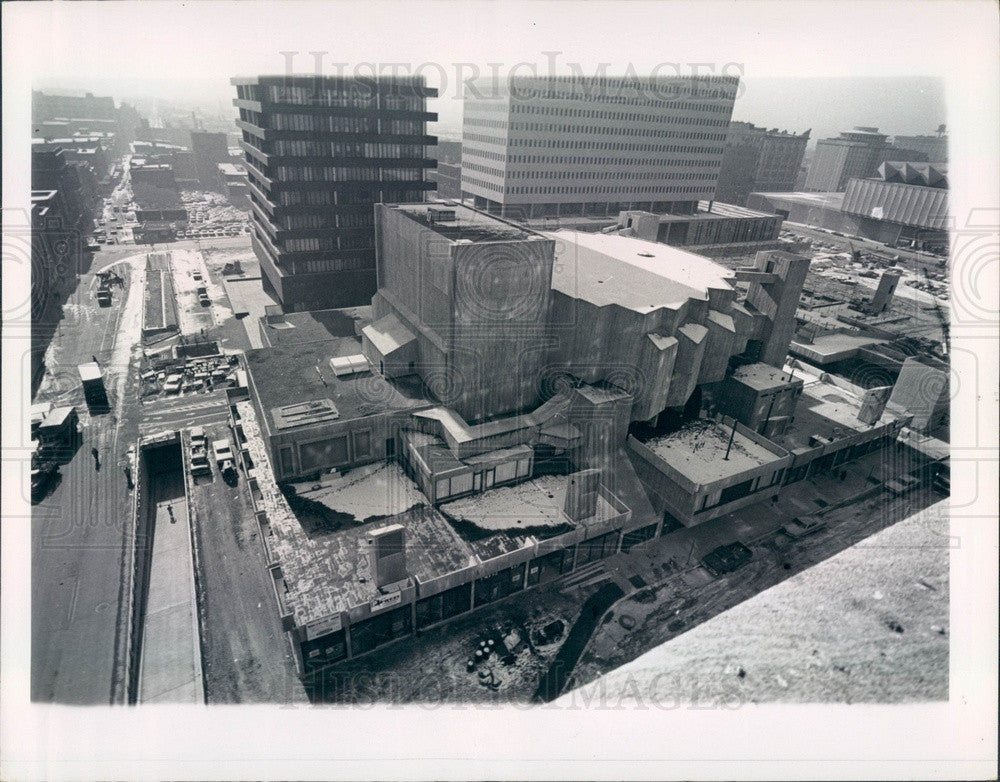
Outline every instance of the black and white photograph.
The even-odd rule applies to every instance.
[[[53,0],[3,3],[3,474],[0,776],[4,779],[995,779],[997,759],[998,357],[1000,266],[1000,9],[986,1],[514,2]]]

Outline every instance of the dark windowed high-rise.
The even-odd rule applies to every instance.
[[[435,164],[426,154],[426,147],[436,144],[436,137],[426,135],[426,122],[436,120],[437,115],[426,111],[426,97],[438,94],[425,86],[423,77],[370,78],[263,76],[231,79],[237,90],[236,101],[249,184],[253,227],[252,242],[264,276],[286,311],[368,305],[376,290],[374,235],[374,203],[420,202],[435,185],[424,173]]]

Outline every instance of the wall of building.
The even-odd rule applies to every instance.
[[[792,464],[792,456],[766,439],[736,422],[736,432],[761,444],[774,453],[774,461],[704,484],[699,484],[687,478],[635,437],[629,436],[627,442],[630,460],[656,511],[661,513],[664,509],[688,527],[733,511],[738,508],[765,500],[778,494],[785,469]],[[721,502],[723,490],[748,482],[752,482],[750,493],[728,502]],[[732,419],[723,419],[725,426],[735,425]]]
[[[728,77],[627,79],[608,79],[585,83],[577,79],[515,77],[504,83],[485,81],[466,86],[463,120],[462,191],[532,217],[561,213],[608,215],[637,203],[653,211],[669,211],[669,202],[693,202],[713,198],[738,80]]]
[[[911,356],[904,361],[889,400],[889,404],[897,406],[913,416],[910,427],[922,433],[928,433],[948,423],[950,414],[950,372],[945,365],[933,366]]]
[[[851,179],[847,184],[843,203],[841,208],[844,214],[913,227],[938,230],[946,230],[948,223],[948,189],[882,181],[878,179]]]

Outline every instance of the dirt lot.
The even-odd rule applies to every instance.
[[[285,703],[306,702],[305,694],[294,668],[290,651],[282,632],[258,537],[256,522],[240,474],[238,486],[226,485],[214,464],[212,478],[200,477],[192,492],[199,567],[198,580],[202,609],[203,661],[208,703]],[[209,441],[225,436],[228,430],[224,423],[205,428]]]
[[[892,526],[891,512],[876,518],[866,503],[853,509],[837,528],[837,537],[863,535],[864,524],[885,530],[810,568],[834,542],[819,535],[793,543],[779,536],[770,545],[754,547],[755,560],[741,571],[714,581],[695,571],[651,595],[641,593],[619,603],[595,635],[576,672],[576,680],[593,682],[561,699],[640,697],[663,701],[738,704],[748,702],[888,702],[942,700],[948,697],[948,539],[947,502],[940,502]],[[809,568],[754,597],[750,596],[780,580],[785,565],[786,574]],[[643,655],[644,648],[680,635]],[[906,512],[906,503],[896,502],[896,512]]]
[[[533,590],[511,598],[496,607],[423,633],[412,641],[405,641],[352,662],[342,664],[315,684],[312,696],[315,702],[346,704],[380,702],[418,702],[428,704],[463,702],[504,704],[528,702],[561,645],[585,598],[592,590],[571,595],[553,591]],[[514,631],[520,640],[513,665],[504,665],[494,655],[473,672],[467,670],[466,663],[476,650],[479,640],[497,631]],[[563,628],[545,641],[541,636],[545,628],[561,622]],[[494,689],[480,682],[479,671],[493,675]]]

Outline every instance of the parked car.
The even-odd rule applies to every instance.
[[[183,378],[181,374],[172,374],[167,376],[163,388],[164,392],[170,394],[175,393],[179,393],[180,391]]]
[[[53,481],[59,473],[58,465],[54,462],[45,462],[31,469],[31,499],[36,502],[42,498]]]
[[[213,441],[212,446],[216,461],[220,467],[224,472],[225,466],[225,462],[233,463],[234,456],[228,439],[224,438]]]
[[[712,574],[717,576],[736,571],[750,561],[753,557],[751,550],[738,541],[730,544],[720,546],[710,552],[701,559],[702,565]]]
[[[788,524],[784,525],[781,529],[785,534],[792,538],[798,539],[812,534],[826,528],[826,522],[816,517],[806,517],[802,518],[796,517],[791,520]]]

